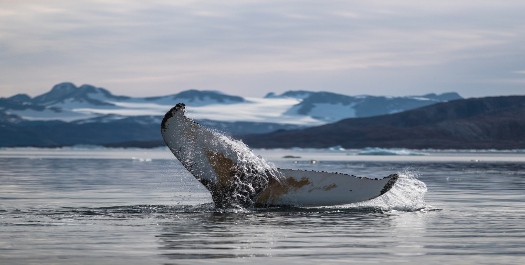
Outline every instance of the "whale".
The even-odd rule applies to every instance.
[[[161,134],[166,145],[180,163],[210,192],[213,203],[217,208],[240,207],[244,208],[259,207],[288,206],[328,206],[348,204],[370,200],[386,193],[394,186],[399,177],[396,173],[382,178],[368,178],[334,172],[326,172],[318,171],[276,168],[252,151],[242,141],[234,139],[224,134],[201,125],[197,122],[187,117],[185,113],[186,107],[185,103],[178,103],[164,114],[161,124]]]

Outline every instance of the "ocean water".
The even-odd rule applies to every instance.
[[[521,151],[455,151],[378,149],[346,150],[335,148],[328,150],[254,150],[277,167],[339,172],[368,177],[382,177],[398,172],[402,177],[390,192],[381,197],[365,203],[332,207],[217,210],[213,207],[209,193],[188,173],[166,148],[148,149],[65,148],[61,149],[0,149],[0,264],[286,264],[525,264],[525,153]]]

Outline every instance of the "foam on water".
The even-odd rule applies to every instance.
[[[249,147],[240,140],[236,140],[229,137],[223,134],[217,133],[218,137],[222,140],[219,141],[229,146],[236,151],[237,156],[238,166],[243,169],[250,170],[256,169],[261,172],[267,172],[280,179],[280,173],[277,169],[275,165],[267,161],[260,156],[255,155]]]
[[[425,202],[424,197],[427,191],[427,188],[425,183],[418,179],[419,175],[419,172],[409,169],[405,169],[403,172],[399,172],[399,178],[392,189],[380,197],[367,201],[350,205],[352,207],[368,207],[379,208],[386,211],[396,210],[399,211],[419,211],[428,207]]]
[[[374,148],[368,147],[370,148],[365,148],[358,152],[357,155],[390,155],[411,156],[423,156],[428,154],[421,152],[413,150],[402,148],[382,148],[372,147]]]

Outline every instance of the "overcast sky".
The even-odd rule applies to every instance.
[[[295,1],[291,0],[237,1],[85,0],[1,0],[0,8],[0,98],[23,92],[33,96],[47,92],[55,84],[66,81],[80,85],[86,83],[106,88],[118,95],[141,96],[156,96],[172,94],[188,89],[217,90],[234,95],[262,97],[269,92],[281,93],[288,90],[330,91],[350,95],[381,95],[398,96],[455,91],[466,97],[525,94],[525,0],[464,1],[458,0],[423,1],[419,0],[339,1]]]

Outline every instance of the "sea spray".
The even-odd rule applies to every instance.
[[[210,191],[214,203],[217,208],[248,208],[254,205],[258,196],[268,185],[271,180],[278,180],[277,170],[262,159],[253,154],[243,142],[233,140],[221,133],[205,128],[185,116],[185,104],[179,103],[166,113],[161,124],[161,133],[165,142],[170,150],[186,169]]]
[[[399,177],[393,188],[382,196],[371,200],[350,205],[353,207],[379,208],[383,210],[416,211],[423,209],[427,206],[424,199],[427,189],[426,184],[419,179],[419,172],[411,169],[405,169],[404,171],[398,173]]]
[[[271,178],[279,182],[281,178],[280,173],[274,165],[268,162],[263,158],[254,154],[242,141],[233,139],[219,132],[213,131],[217,139],[211,144],[221,146],[217,149],[229,150],[233,150],[233,153],[236,157],[234,166],[230,170],[231,180],[227,187],[219,189],[216,192],[212,191],[212,197],[215,196],[214,201],[217,207],[222,208],[250,208],[254,206],[258,196],[268,185]]]
[[[282,177],[280,173],[274,164],[267,161],[262,157],[257,155],[245,144],[240,140],[233,139],[226,135],[222,134],[218,132],[214,132],[218,137],[220,139],[219,143],[227,145],[236,151],[237,159],[237,164],[239,168],[246,169],[255,169],[261,172],[266,172],[279,179]]]

